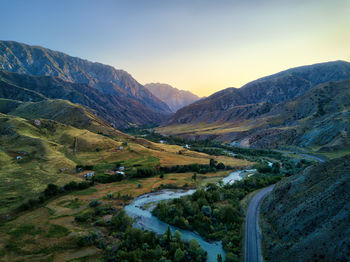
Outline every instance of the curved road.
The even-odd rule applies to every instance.
[[[244,262],[262,262],[263,260],[261,245],[262,236],[259,224],[259,209],[263,199],[272,191],[275,185],[271,185],[271,186],[264,188],[257,193],[250,202],[248,208],[246,218],[245,231],[245,235]]]

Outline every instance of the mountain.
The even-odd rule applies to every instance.
[[[156,113],[136,100],[126,97],[121,98],[115,95],[106,94],[99,90],[91,87],[85,84],[79,84],[66,81],[56,77],[44,76],[35,76],[8,72],[0,69],[0,98],[3,98],[27,102],[31,101],[36,102],[48,99],[63,99],[86,106],[92,110],[100,117],[117,127],[124,127],[130,125],[130,123],[141,125],[153,122],[157,124],[163,117],[160,113]]]
[[[107,136],[123,138],[128,138],[128,136],[115,129],[107,122],[93,114],[94,111],[80,105],[72,103],[66,100],[57,99],[53,101],[49,99],[37,102],[25,102],[8,99],[0,99],[0,113],[16,116],[30,120],[35,120],[44,119],[51,120],[77,128],[81,129],[85,129],[95,133],[102,134]]]
[[[238,146],[261,148],[276,148],[288,145],[303,147],[322,152],[344,149],[350,144],[350,126],[348,122],[350,111],[350,80],[335,81],[334,79],[350,78],[350,63],[341,61],[327,63],[293,69],[255,81],[239,89],[231,88],[218,92],[207,98],[194,103],[180,110],[169,120],[168,124],[158,129],[160,133],[178,135],[194,139],[215,139],[231,143]],[[289,78],[293,75],[302,76],[308,79],[308,85],[299,84],[307,82],[289,82],[290,86],[283,82],[279,82],[284,75]],[[257,96],[261,87],[266,92]],[[331,82],[316,84],[327,79]],[[327,67],[328,78],[325,76]],[[275,83],[279,83],[280,90]],[[320,72],[319,76],[314,72]]]
[[[151,83],[143,85],[151,92],[151,93],[162,101],[166,103],[172,111],[173,112],[175,112],[181,108],[190,104],[200,99],[197,95],[195,95],[189,91],[181,90],[178,89],[171,86],[167,84],[157,83]]]
[[[301,147],[308,147],[316,149],[320,152],[333,151],[349,148],[350,143],[350,125],[348,121],[350,114],[350,79],[338,82],[330,82],[318,85],[293,101],[288,102],[272,107],[270,112],[260,117],[260,119],[266,121],[266,124],[255,130],[247,136],[250,144],[256,147],[276,147],[280,145],[289,144]]]
[[[122,70],[118,70],[110,66],[85,60],[62,53],[37,46],[31,46],[12,41],[0,41],[0,69],[16,73],[37,76],[51,76],[69,83],[83,84],[88,88],[110,97],[119,104],[123,104],[125,108],[121,108],[117,110],[122,112],[126,110],[130,116],[126,115],[123,120],[123,123],[118,124],[119,118],[114,118],[114,123],[118,126],[123,125],[127,122],[136,123],[140,123],[152,121],[157,122],[164,117],[163,115],[169,114],[170,110],[168,106],[153,95],[143,86],[139,83],[126,72]],[[142,110],[145,114],[138,115]],[[134,119],[128,119],[132,115]],[[146,113],[148,117],[144,119]]]
[[[329,81],[338,81],[350,78],[350,63],[343,61],[334,61],[289,69],[273,75],[261,78],[247,84],[240,88],[229,88],[218,92],[208,97],[181,109],[167,121],[167,125],[184,124],[191,124],[203,122],[207,123],[220,122],[231,122],[236,120],[235,112],[238,106],[243,106],[261,103],[269,103],[274,104],[279,103],[293,99],[303,94],[311,88],[321,83]]]
[[[263,203],[261,212],[263,216],[264,245],[268,261],[348,261],[350,253],[350,193],[348,189],[350,188],[350,155],[341,158],[332,160],[328,162],[315,166],[310,167],[300,174],[290,177],[278,183],[272,192]]]

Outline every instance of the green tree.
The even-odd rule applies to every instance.
[[[222,262],[222,258],[221,254],[218,254],[217,258],[217,262]]]
[[[169,243],[171,241],[172,235],[169,225],[167,229],[167,230],[165,234],[166,234],[166,237]]]
[[[209,167],[216,167],[217,161],[213,159],[210,159],[209,165],[211,166]]]
[[[59,187],[57,185],[53,184],[48,184],[47,188],[45,189],[44,194],[47,197],[49,197],[57,195],[59,192]]]
[[[221,162],[217,164],[216,168],[219,169],[225,169],[225,165]]]
[[[122,208],[116,215],[112,217],[111,222],[114,227],[119,230],[123,232],[125,232],[127,228],[131,227],[132,225],[132,218],[129,217],[123,209]]]
[[[229,251],[226,255],[226,257],[225,262],[237,262],[239,261],[238,256],[230,252]]]
[[[197,258],[201,256],[202,251],[200,246],[198,242],[196,241],[198,240],[192,239],[189,242],[189,250],[192,255],[192,256],[197,257]]]
[[[180,242],[182,237],[182,235],[177,229],[174,233],[174,236],[176,240]]]
[[[194,173],[192,177],[192,179],[195,183],[197,178],[197,173]]]
[[[210,216],[212,212],[211,207],[209,206],[203,205],[201,209],[202,213],[207,216]]]
[[[179,262],[183,261],[184,257],[184,252],[179,248],[178,248],[175,253],[174,256],[174,261]]]
[[[280,171],[280,164],[276,162],[274,164],[273,162],[272,168],[272,172],[276,174],[278,174]]]

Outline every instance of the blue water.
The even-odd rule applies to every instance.
[[[161,191],[142,195],[134,199],[131,204],[124,207],[127,214],[135,219],[133,226],[137,228],[153,231],[159,234],[164,234],[168,227],[169,226],[173,234],[177,229],[182,235],[182,240],[188,241],[192,239],[196,239],[200,245],[208,254],[207,262],[213,262],[217,261],[217,255],[221,254],[222,258],[225,259],[225,253],[221,241],[212,242],[208,242],[199,235],[191,231],[181,229],[170,225],[160,220],[156,217],[152,215],[151,210],[153,208],[145,209],[140,208],[149,203],[154,203],[154,206],[158,201],[180,198],[180,197],[193,194],[196,190],[170,190],[166,189]],[[225,184],[231,184],[235,181],[241,180],[245,171],[235,171],[221,181]]]

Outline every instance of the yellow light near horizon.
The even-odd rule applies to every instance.
[[[350,35],[333,34],[332,39],[328,39],[325,35],[323,38],[313,38],[306,36],[296,39],[283,39],[272,43],[268,41],[257,43],[238,50],[234,49],[222,50],[207,52],[198,49],[196,53],[178,55],[178,57],[170,56],[159,62],[155,61],[151,61],[149,68],[138,68],[135,77],[143,83],[154,82],[160,82],[169,84],[179,89],[188,90],[200,96],[208,96],[220,90],[230,87],[234,87],[238,88],[251,81],[289,68],[311,64],[336,60],[350,60],[350,52],[348,48],[350,41]],[[186,56],[186,61],[180,58]],[[207,56],[201,56],[204,52]]]

